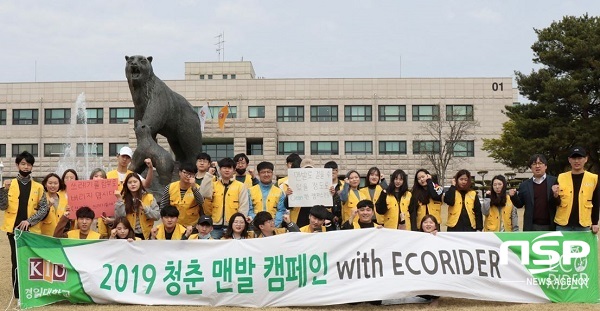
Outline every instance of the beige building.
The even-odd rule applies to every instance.
[[[269,79],[257,77],[250,61],[237,62],[191,62],[185,64],[185,80],[164,81],[175,91],[181,94],[197,109],[209,102],[214,119],[208,120],[203,137],[204,149],[216,159],[242,152],[249,155],[251,167],[264,160],[276,163],[276,174],[285,176],[285,158],[291,151],[312,158],[317,166],[334,159],[340,166],[340,174],[354,168],[364,175],[371,166],[378,166],[386,176],[399,167],[407,172],[412,183],[413,173],[421,167],[432,169],[422,154],[438,148],[444,143],[424,133],[423,126],[435,118],[479,121],[475,133],[456,143],[454,152],[460,162],[449,169],[448,178],[460,168],[489,171],[488,180],[494,175],[513,171],[497,163],[481,150],[483,139],[497,137],[506,118],[500,111],[517,100],[510,77],[486,78],[312,78]],[[5,164],[4,177],[15,175],[14,156],[26,149],[36,156],[36,177],[71,166],[82,172],[100,166],[111,170],[115,165],[114,155],[123,144],[135,147],[135,136],[133,132],[133,106],[127,82],[123,80],[29,83],[0,83],[0,160]],[[219,109],[228,103],[231,109],[223,131],[219,130],[216,119]],[[77,107],[84,107],[87,112],[87,126],[82,115],[77,116]],[[78,95],[85,93],[85,101],[77,103]],[[64,163],[64,153],[70,154],[71,162]],[[168,148],[164,138],[158,142]]]

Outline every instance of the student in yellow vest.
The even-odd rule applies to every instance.
[[[144,240],[148,240],[155,221],[160,219],[160,213],[158,205],[153,195],[146,191],[138,174],[134,173],[130,173],[126,178],[124,182],[124,186],[121,192],[115,189],[115,195],[118,199],[115,203],[115,217],[125,217],[133,227],[132,231],[135,237]]]
[[[558,184],[552,187],[554,197],[559,200],[554,220],[557,231],[591,231],[596,235],[599,230],[598,222],[599,218],[600,197],[598,183],[598,175],[589,172],[585,170],[585,165],[588,159],[585,149],[581,147],[574,147],[570,151],[568,160],[571,166],[571,172],[561,173],[558,177]]]
[[[58,220],[63,215],[68,204],[66,196],[63,191],[62,195],[60,191],[65,189],[65,184],[58,175],[54,173],[50,173],[42,180],[42,184],[46,193],[46,197],[49,209],[49,212],[45,218],[41,221],[41,231],[43,235],[53,236]]]
[[[195,183],[195,174],[197,169],[195,165],[190,163],[181,163],[179,169],[179,180],[171,183],[165,187],[160,202],[160,208],[162,209],[170,205],[176,207],[179,211],[178,223],[185,227],[195,225],[198,221],[199,217],[205,212],[201,209],[203,202],[203,197],[200,191],[200,186]],[[212,175],[210,177],[202,182],[212,183]]]
[[[352,229],[375,228],[382,228],[382,226],[374,221],[373,222],[373,217],[375,212],[374,208],[374,204],[369,200],[365,199],[358,202],[356,208],[353,209],[350,215],[348,220],[342,224],[342,230]]]
[[[387,188],[388,186],[381,174],[380,170],[376,167],[371,167],[367,173],[366,183],[365,187],[361,188],[360,191],[365,196],[374,203],[378,200],[383,190]],[[380,221],[379,217],[377,221]]]
[[[309,220],[309,224],[304,226],[300,228],[300,232],[307,233],[317,233],[321,232],[334,231],[338,229],[328,218],[330,214],[326,208],[322,205],[315,205],[310,209]]]
[[[58,222],[54,235],[54,237],[60,238],[81,239],[100,239],[100,234],[96,232],[91,230],[92,223],[95,218],[95,214],[93,210],[86,206],[84,206],[77,209],[76,214],[77,229],[72,230],[65,232],[64,228],[69,221],[68,217],[70,213],[70,209],[68,207],[65,212]]]
[[[270,213],[266,211],[261,211],[256,214],[253,221],[254,233],[254,238],[261,238],[268,237],[289,232],[299,232],[300,230],[295,223],[291,222],[289,214],[285,214],[283,217],[283,221],[285,226],[281,228],[275,226],[275,221]]]
[[[426,215],[434,215],[438,221],[441,221],[442,193],[444,189],[440,186],[435,184],[429,172],[425,169],[419,169],[415,175],[413,186],[411,192],[418,205],[416,213],[416,222],[418,227],[422,218]]]
[[[379,197],[376,203],[377,222],[381,224],[386,228],[392,229],[413,230],[417,230],[416,219],[416,212],[418,204],[411,194],[408,190],[407,179],[407,174],[402,170],[395,170],[391,176],[390,184]]]
[[[291,168],[300,168],[300,165],[302,161],[301,157],[297,154],[296,153],[292,153],[286,157],[286,166],[288,169]],[[288,175],[277,180],[277,186],[279,187],[288,180]],[[285,189],[281,189],[284,190],[285,192]]]
[[[227,228],[221,239],[226,240],[232,240],[230,239],[236,240],[249,239],[253,237],[248,233],[249,225],[247,220],[247,216],[241,213],[237,212],[232,215],[229,220]]]
[[[178,218],[180,214],[178,209],[174,206],[166,206],[160,210],[161,220],[161,224],[151,229],[151,240],[180,240],[185,239],[184,236],[187,228],[178,223]]]
[[[236,172],[235,179],[245,184],[247,188],[249,188],[257,184],[258,184],[258,179],[254,177],[254,170],[249,170],[247,171],[249,163],[249,158],[243,153],[235,155],[233,159],[236,164],[235,170]]]
[[[205,240],[212,240],[211,232],[213,231],[213,225],[212,218],[206,215],[202,215],[199,220],[195,227],[198,233],[192,234],[193,229],[192,225],[186,228],[186,232],[182,238],[183,239],[196,240],[194,239]]]
[[[207,214],[213,218],[214,230],[210,233],[214,239],[221,239],[228,225],[228,221],[232,215],[238,212],[247,217],[249,209],[249,200],[248,189],[245,185],[234,178],[234,174],[235,162],[230,158],[223,158],[218,162],[221,178],[217,181],[206,183],[206,176],[201,187],[202,193],[207,197],[212,199],[212,204]]]
[[[342,204],[342,223],[343,223],[349,220],[353,210],[357,208],[357,205],[359,201],[368,199],[368,197],[359,191],[358,188],[360,184],[360,176],[357,171],[351,170],[346,174],[346,178],[343,189],[340,193],[340,197]]]
[[[208,172],[213,176],[213,181],[217,181],[216,173],[208,171],[212,169],[215,170],[217,169],[213,167],[216,163],[211,162],[211,156],[204,152],[200,152],[197,157],[196,164],[197,171],[195,176],[195,180],[196,184],[200,186],[207,172]],[[203,197],[204,201],[203,202],[203,213],[206,213],[212,203],[212,202],[209,198]]]
[[[482,213],[485,217],[484,224],[484,231],[489,232],[519,232],[517,208],[513,203],[512,199],[516,198],[516,190],[514,189],[507,190],[507,182],[504,176],[498,175],[493,177],[492,182],[492,191],[485,192],[488,194],[489,198],[484,198],[482,206]]]
[[[41,233],[40,223],[44,218],[49,210],[44,190],[42,185],[33,180],[31,174],[35,160],[34,156],[30,152],[24,151],[16,157],[15,162],[17,169],[19,173],[15,179],[5,179],[0,190],[0,210],[5,211],[3,224],[1,230],[7,232],[8,239],[11,249],[12,277],[13,291],[15,298],[19,298],[17,272],[16,251],[15,240],[13,229],[26,230],[37,233]]]
[[[274,185],[272,181],[274,166],[271,162],[262,162],[257,165],[257,169],[259,176],[259,183],[253,186],[249,190],[249,209],[248,216],[252,219],[254,219],[255,215],[262,211],[267,211],[274,219],[276,229],[281,226],[283,217],[287,210],[285,204],[285,200],[286,196],[280,188]]]
[[[138,240],[143,240],[136,236],[134,230],[131,225],[127,218],[123,217],[116,217],[114,223],[114,227],[111,232],[109,239],[124,239],[128,241],[128,242],[132,242]]]
[[[475,190],[471,189],[471,175],[468,170],[462,169],[457,172],[452,181],[452,185],[444,197],[444,201],[448,206],[448,212],[447,231],[458,231],[462,232],[479,231],[483,231],[483,226],[481,204],[478,196]]]
[[[420,230],[425,233],[429,233],[433,235],[437,235],[438,229],[440,225],[437,219],[432,215],[427,215],[422,218],[419,224]],[[429,306],[433,307],[437,307],[439,300],[440,296],[430,295],[418,295],[418,297],[425,299],[429,301]]]

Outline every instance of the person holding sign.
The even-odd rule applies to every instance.
[[[275,222],[272,216],[268,211],[262,211],[257,213],[253,221],[254,229],[254,238],[261,238],[273,236],[279,234],[283,234],[289,232],[299,232],[300,230],[296,224],[290,221],[290,217],[287,213],[283,216],[283,220],[286,225],[282,228],[275,227]]]
[[[178,223],[178,218],[180,214],[179,210],[174,206],[169,206],[164,207],[160,211],[161,219],[162,223],[156,227],[151,229],[151,233],[150,240],[178,240],[185,239],[184,236],[187,228]]]
[[[259,183],[253,186],[249,190],[249,208],[248,215],[252,220],[260,211],[265,211],[271,214],[271,218],[275,218],[275,227],[280,227],[282,222],[283,216],[286,212],[285,201],[286,196],[284,195],[283,190],[276,186],[272,182],[274,166],[271,162],[260,162],[257,166],[259,177]]]
[[[150,232],[154,225],[154,221],[160,219],[160,211],[154,196],[146,191],[138,174],[134,173],[130,173],[126,178],[124,182],[124,186],[121,192],[116,189],[115,194],[117,200],[115,203],[115,217],[126,217],[129,223],[135,227],[132,231],[135,237],[147,240],[150,236]]]
[[[484,198],[482,208],[482,213],[485,217],[484,228],[486,232],[514,232],[519,231],[517,208],[513,204],[512,199],[515,198],[516,190],[514,189],[507,190],[507,182],[504,176],[498,175],[492,178],[492,192],[488,191],[489,194],[489,198]]]
[[[179,176],[180,180],[171,183],[164,188],[163,195],[160,202],[160,207],[162,209],[168,206],[175,206],[179,211],[178,223],[185,227],[195,225],[198,221],[199,217],[204,213],[201,208],[203,203],[203,197],[200,191],[200,186],[196,184],[195,176],[197,169],[195,165],[190,163],[181,163],[179,169]],[[204,180],[205,183],[211,183],[212,179],[212,175],[210,178]]]
[[[232,239],[236,240],[247,239],[253,238],[250,236],[248,231],[249,225],[244,214],[237,212],[232,215],[229,220],[227,228],[222,238],[221,239],[225,240]]]
[[[375,228],[382,228],[382,226],[377,223],[373,221],[374,212],[374,204],[369,200],[365,199],[358,202],[356,208],[352,210],[348,220],[342,224],[342,230],[352,229]]]
[[[337,230],[337,229],[333,222],[327,218],[331,215],[324,206],[320,205],[315,205],[310,209],[309,220],[309,224],[304,226],[300,228],[300,232],[307,233],[316,233],[329,231],[333,231]]]
[[[398,169],[393,172],[391,176],[391,183],[379,198],[376,203],[377,220],[382,223],[385,228],[408,230],[417,230],[416,217],[417,203],[408,189],[407,180],[407,174],[402,170]],[[409,220],[408,224],[405,220]]]
[[[469,232],[472,231],[482,231],[483,227],[482,212],[480,201],[476,191],[471,189],[471,175],[468,170],[462,169],[457,172],[452,181],[452,185],[444,197],[444,201],[448,206],[448,210],[447,231]]]
[[[54,233],[54,237],[60,238],[81,239],[100,239],[100,234],[96,232],[91,230],[92,223],[95,218],[95,213],[91,208],[87,206],[83,206],[76,210],[77,224],[77,229],[72,230],[65,232],[65,227],[69,221],[68,217],[70,213],[70,209],[68,207],[60,219],[57,225]]]
[[[35,181],[31,176],[32,169],[35,162],[35,158],[31,153],[24,151],[15,158],[15,163],[18,170],[18,174],[16,178],[11,180],[7,179],[3,181],[2,189],[0,187],[0,210],[5,211],[3,224],[1,230],[7,232],[7,234],[11,250],[12,277],[13,291],[15,298],[19,298],[16,253],[15,238],[13,229],[26,230],[37,233],[41,233],[41,226],[39,224],[49,211],[43,186]]]
[[[58,220],[64,214],[68,202],[64,191],[66,187],[64,183],[56,173],[50,173],[42,180],[42,184],[46,193],[46,197],[50,211],[41,223],[41,231],[43,235],[53,236]]]
[[[411,191],[412,195],[416,200],[418,205],[416,215],[416,220],[417,226],[420,226],[420,222],[424,216],[431,214],[441,221],[442,194],[443,188],[433,182],[432,177],[426,169],[418,169],[415,175],[413,186]]]
[[[346,178],[343,189],[340,193],[340,197],[342,204],[342,224],[348,221],[354,209],[356,209],[359,201],[368,199],[368,197],[359,191],[358,188],[360,184],[360,176],[358,172],[353,169],[346,174]]]
[[[339,180],[338,176],[339,172],[338,164],[334,161],[329,161],[324,164],[324,168],[330,168],[332,171],[332,185],[333,189],[332,194],[333,203],[332,207],[327,207],[330,214],[326,217],[332,222],[335,227],[339,228],[341,218],[342,204],[340,199],[339,194],[343,188],[344,182]]]

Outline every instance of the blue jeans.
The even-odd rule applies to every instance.
[[[591,230],[590,227],[572,226],[563,226],[557,225],[556,228],[557,231],[567,231],[584,232],[588,232]]]
[[[214,227],[210,234],[212,238],[218,240],[222,238],[227,227],[223,226],[214,226]]]

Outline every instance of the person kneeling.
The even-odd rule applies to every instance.
[[[188,226],[185,234],[182,238],[182,240],[188,239],[191,240],[197,239],[202,240],[213,240],[211,233],[213,229],[213,222],[211,216],[204,215],[199,218],[198,222],[195,226],[198,232],[197,234],[192,234],[193,228],[192,226]]]
[[[76,212],[77,224],[78,229],[65,232],[64,231],[65,226],[69,223],[68,217],[70,213],[70,209],[67,207],[65,212],[59,221],[55,229],[54,233],[54,237],[60,238],[83,239],[100,239],[100,234],[90,229],[92,223],[95,217],[94,211],[90,208],[85,206],[79,208]]]
[[[109,237],[109,239],[125,239],[130,242],[137,240],[141,240],[141,238],[135,236],[135,232],[130,223],[126,217],[117,217],[113,223],[113,228]]]
[[[342,228],[343,230],[350,229],[356,229],[371,228],[375,227],[380,229],[382,226],[373,221],[374,209],[374,205],[372,201],[368,200],[362,200],[357,203],[357,208],[351,211],[349,220],[343,223]]]
[[[281,234],[289,232],[299,232],[300,230],[295,223],[291,222],[290,217],[287,213],[283,215],[283,221],[286,227],[282,228],[276,228],[274,219],[270,213],[266,211],[262,211],[257,213],[253,221],[255,238],[269,237],[274,235]]]
[[[310,209],[309,216],[309,224],[300,228],[300,232],[307,233],[316,233],[336,230],[336,228],[331,221],[327,219],[329,214],[326,208],[322,205],[315,205]]]
[[[185,227],[177,223],[178,222],[179,212],[177,208],[170,205],[165,207],[160,211],[162,224],[159,225],[151,230],[151,240],[181,240],[184,235],[186,231]]]

